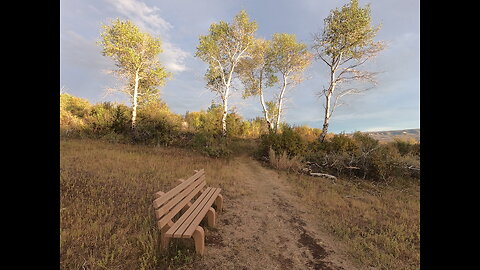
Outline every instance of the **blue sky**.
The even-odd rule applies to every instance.
[[[208,65],[194,57],[199,35],[207,35],[210,24],[221,20],[229,22],[241,9],[245,9],[252,20],[258,22],[257,36],[270,39],[273,33],[286,33],[295,34],[298,40],[311,46],[313,33],[322,31],[323,20],[332,9],[346,4],[348,0],[299,0],[295,1],[281,0],[243,0],[206,0],[202,1],[184,0],[60,0],[60,86],[68,93],[87,99],[91,102],[114,101],[129,104],[125,96],[117,95],[105,96],[105,88],[118,86],[118,82],[107,72],[115,68],[111,60],[101,55],[101,48],[98,44],[102,24],[108,24],[113,18],[130,19],[143,30],[158,36],[162,39],[164,52],[160,55],[160,60],[173,76],[161,90],[162,98],[175,113],[184,114],[188,111],[198,111],[207,108],[216,97],[206,89],[203,77]],[[373,131],[420,128],[420,39],[419,34],[420,14],[419,0],[359,0],[361,6],[370,3],[373,25],[383,24],[375,40],[387,41],[388,46],[378,57],[363,67],[368,70],[382,72],[377,76],[378,86],[361,95],[349,96],[344,99],[345,103],[334,112],[330,122],[329,132]],[[284,120],[291,124],[321,128],[324,116],[323,99],[317,94],[328,82],[328,71],[324,63],[316,61],[305,72],[306,80],[288,92]],[[240,91],[234,92],[229,102],[246,120],[262,116],[261,107],[258,98],[242,99]],[[267,98],[278,89],[270,89]]]

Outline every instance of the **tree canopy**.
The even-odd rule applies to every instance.
[[[357,94],[364,92],[368,88],[364,89],[353,87],[344,88],[336,91],[338,85],[347,83],[360,82],[366,82],[376,84],[375,73],[357,69],[369,59],[374,58],[385,46],[383,41],[374,41],[374,38],[379,30],[380,26],[375,27],[371,25],[370,5],[367,5],[363,8],[359,7],[358,0],[351,0],[350,3],[331,11],[329,16],[324,21],[324,28],[322,33],[315,34],[313,48],[316,52],[315,57],[323,61],[330,69],[329,83],[328,87],[323,89],[321,94],[325,96],[325,115],[322,133],[319,139],[323,141],[328,130],[329,121],[334,110],[340,105],[339,100],[346,95]]]
[[[138,99],[143,97],[145,101],[159,96],[159,92],[158,88],[164,85],[167,78],[172,75],[159,63],[158,54],[162,52],[161,43],[160,38],[154,37],[148,33],[141,32],[139,28],[129,20],[124,21],[116,19],[111,22],[111,25],[102,25],[103,30],[100,43],[103,47],[102,54],[113,59],[117,67],[114,73],[119,77],[125,80],[126,82],[122,89],[113,89],[127,94],[131,97],[133,105],[132,126],[135,127],[136,108],[138,104]]]
[[[257,23],[250,20],[245,10],[241,10],[234,18],[232,23],[228,23],[223,21],[211,24],[208,35],[202,35],[201,34],[195,55],[210,65],[205,75],[207,83],[207,87],[218,94],[222,100],[223,111],[222,120],[222,132],[226,136],[226,119],[228,107],[228,98],[230,94],[230,89],[236,66],[244,58],[249,56],[250,50],[255,40],[254,35],[257,29]]]

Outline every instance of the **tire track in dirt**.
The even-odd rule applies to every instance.
[[[287,182],[279,176],[277,172],[263,167],[257,162],[246,156],[234,159],[236,174],[241,187],[247,191],[245,196],[236,196],[230,199],[224,194],[224,211],[218,215],[217,228],[206,230],[206,247],[204,257],[195,261],[188,269],[285,269],[345,270],[354,268],[323,242],[312,228],[312,221],[306,210],[292,192]]]

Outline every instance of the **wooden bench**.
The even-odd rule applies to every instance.
[[[204,170],[202,169],[186,180],[180,179],[178,185],[166,193],[160,191],[154,194],[155,198],[153,202],[157,223],[161,233],[160,238],[160,243],[162,250],[168,247],[171,238],[189,238],[193,237],[195,244],[195,249],[197,254],[203,255],[204,251],[204,229],[199,225],[204,218],[207,217],[207,224],[211,227],[215,227],[216,221],[216,210],[211,206],[215,205],[220,212],[223,206],[223,198],[220,193],[221,189],[219,188],[206,187],[205,176]],[[178,217],[175,221],[174,217]]]

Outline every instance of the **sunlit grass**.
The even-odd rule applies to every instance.
[[[321,222],[323,229],[345,244],[347,251],[361,268],[371,266],[381,269],[420,269],[420,218],[419,185],[415,183],[404,182],[391,186],[364,181],[348,181],[340,179],[334,182],[326,179],[294,174],[288,174],[288,178],[304,202],[312,208]]]
[[[95,140],[61,140],[60,145],[60,263],[62,269],[176,269],[190,263],[196,258],[192,241],[172,241],[172,245],[165,254],[159,251],[159,233],[151,204],[155,192],[161,190],[166,191],[174,187],[176,179],[188,177],[198,169],[205,168],[207,185],[221,188],[225,198],[231,199],[248,194],[237,174],[235,159],[215,159],[184,149],[133,145],[113,144]],[[419,269],[420,228],[419,185],[414,183],[399,183],[394,186],[381,185],[366,181],[348,181],[338,178],[335,183],[330,180],[291,173],[280,172],[281,177],[286,177],[307,206],[313,209],[323,229],[345,245],[349,253],[361,270],[373,265],[379,269]],[[251,154],[255,148],[249,142],[236,142],[237,153],[243,151]]]
[[[92,140],[67,140],[60,143],[60,205],[60,223],[61,269],[132,269],[175,269],[177,265],[191,261],[194,254],[191,247],[184,247],[174,241],[173,246],[166,255],[160,252],[158,239],[159,233],[155,223],[153,210],[151,206],[154,192],[161,190],[167,191],[173,187],[176,179],[185,178],[193,174],[195,170],[205,168],[207,185],[221,187],[225,196],[242,194],[240,187],[235,184],[233,172],[229,168],[229,160],[207,158],[199,154],[183,149],[113,144]]]

